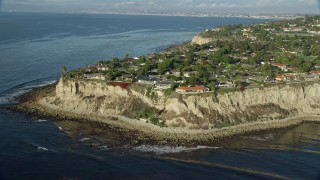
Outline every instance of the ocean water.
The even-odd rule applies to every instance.
[[[141,16],[114,15],[63,14],[17,13],[8,13],[0,12],[0,161],[0,179],[184,179],[320,179],[320,125],[310,123],[287,129],[251,135],[235,137],[223,143],[206,146],[200,145],[192,148],[180,147],[140,145],[136,147],[126,146],[114,149],[104,146],[94,148],[86,146],[84,142],[93,137],[84,137],[78,141],[70,138],[49,119],[36,119],[28,117],[22,114],[6,110],[6,106],[16,103],[18,96],[34,88],[55,82],[59,76],[61,66],[65,65],[69,69],[73,69],[114,57],[135,56],[159,51],[171,45],[191,40],[196,33],[205,29],[230,24],[262,22],[267,20],[232,18],[216,18]]]

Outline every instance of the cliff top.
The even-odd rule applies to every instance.
[[[130,83],[136,83],[154,86],[157,90],[172,91],[179,87],[205,86],[206,90],[186,91],[182,91],[179,93],[202,93],[208,91],[218,91],[243,90],[246,88],[253,88],[280,83],[295,83],[318,80],[320,73],[320,52],[318,46],[320,39],[320,16],[306,16],[306,17],[294,19],[248,25],[230,25],[209,30],[199,33],[191,43],[173,47],[163,52],[145,55],[139,57],[131,58],[127,55],[124,59],[113,58],[112,60],[98,61],[95,65],[86,67],[67,73],[68,78],[97,80],[120,83],[122,86],[126,86]]]

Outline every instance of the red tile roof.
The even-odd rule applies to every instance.
[[[313,74],[320,74],[320,71],[318,70],[311,70],[310,73]]]
[[[123,89],[127,89],[131,84],[132,86],[132,83],[122,82],[110,82],[110,84],[114,86],[118,86],[122,88]]]
[[[278,74],[277,78],[280,79],[282,79],[286,77],[282,74]]]

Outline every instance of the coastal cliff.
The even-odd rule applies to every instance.
[[[278,85],[271,87],[248,89],[243,92],[232,92],[219,94],[209,93],[184,95],[175,93],[167,98],[161,91],[155,91],[152,97],[148,95],[148,90],[144,90],[143,86],[138,90],[135,88],[124,89],[118,86],[109,85],[105,82],[76,80],[63,80],[61,79],[56,86],[56,95],[40,100],[42,103],[67,112],[71,112],[76,114],[95,115],[108,117],[114,115],[119,116],[132,117],[147,107],[151,107],[157,109],[159,119],[164,120],[167,127],[172,127],[190,129],[211,129],[253,122],[257,122],[282,119],[290,117],[320,114],[320,98],[318,95],[320,91],[320,84],[316,82],[307,82],[300,84],[284,85]]]

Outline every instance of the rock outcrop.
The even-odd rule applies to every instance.
[[[320,114],[320,86],[319,82],[311,82],[299,84],[285,85],[280,85],[256,89],[248,89],[243,92],[233,92],[220,94],[208,93],[193,95],[189,95],[175,94],[169,97],[165,97],[162,92],[153,91],[142,86],[135,88],[124,89],[120,87],[109,85],[105,82],[77,80],[72,79],[70,80],[60,80],[56,87],[56,96],[46,98],[46,101],[68,112],[88,115],[92,114],[105,116],[112,115],[118,115],[131,117],[136,113],[147,107],[152,107],[158,109],[159,117],[164,120],[167,127],[183,127],[189,129],[209,129],[257,121],[278,120],[288,117]],[[151,91],[154,96],[149,96]]]
[[[202,37],[199,35],[197,35],[192,39],[191,44],[195,44],[202,45],[210,42],[214,40],[211,38]]]

